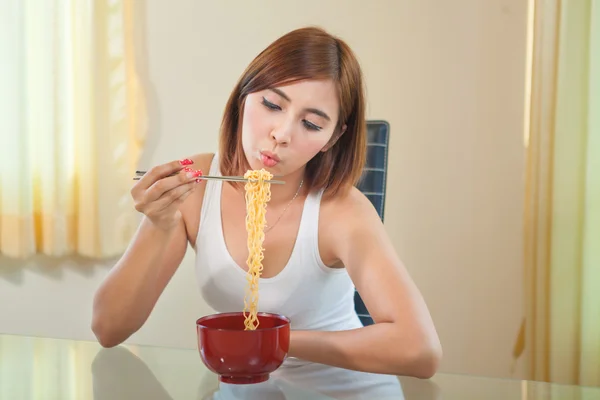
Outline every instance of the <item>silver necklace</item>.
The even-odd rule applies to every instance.
[[[279,217],[273,225],[269,227],[264,231],[265,233],[271,230],[280,220],[289,207],[296,198],[298,195],[303,184],[303,179],[302,179],[298,188],[295,194],[288,204],[286,206],[283,211],[280,215]]]

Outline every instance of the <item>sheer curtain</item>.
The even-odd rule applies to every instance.
[[[525,352],[529,365],[529,379],[584,385],[600,385],[600,263],[600,2],[593,0],[533,1],[531,80],[530,106],[526,140],[528,156],[526,212],[525,281],[526,309],[524,325],[516,355]]]
[[[3,0],[0,4],[0,135],[0,255],[23,258],[36,253],[54,256],[79,255],[90,257],[114,256],[124,250],[136,227],[137,220],[129,195],[133,174],[144,140],[144,103],[134,63],[132,0]]]

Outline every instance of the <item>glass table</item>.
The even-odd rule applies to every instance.
[[[278,369],[267,382],[254,385],[234,385],[220,384],[217,377],[204,366],[196,350],[127,345],[106,349],[94,342],[6,335],[0,335],[0,399],[5,400],[87,400],[151,399],[156,400],[185,399],[264,399],[384,399],[431,400],[436,399],[455,400],[484,399],[489,400],[588,399],[600,399],[600,388],[592,388],[515,380],[509,380],[441,373],[428,380],[362,373],[324,366],[304,371],[303,366],[291,366]]]

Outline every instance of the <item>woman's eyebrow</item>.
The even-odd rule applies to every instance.
[[[327,121],[331,121],[330,117],[323,111],[319,109],[313,108],[306,108],[305,111],[316,114],[317,115],[327,120]],[[276,88],[269,88],[269,90],[275,93],[283,98],[289,102],[291,102],[291,101],[290,97],[281,90]]]

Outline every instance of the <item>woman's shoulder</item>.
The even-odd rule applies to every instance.
[[[378,215],[371,201],[356,187],[353,186],[330,196],[325,192],[322,199],[321,206],[324,217],[337,219],[342,218],[347,219],[348,222],[370,216],[374,214]]]
[[[326,265],[334,266],[341,265],[341,256],[347,246],[352,246],[359,236],[354,233],[358,231],[370,231],[369,227],[376,227],[381,221],[376,210],[368,198],[356,187],[352,187],[341,192],[328,196],[323,195],[321,202],[319,221],[319,249],[322,258]]]
[[[188,158],[194,162],[190,167],[196,169],[201,169],[204,174],[208,174],[212,161],[215,156],[215,153],[196,153]]]

